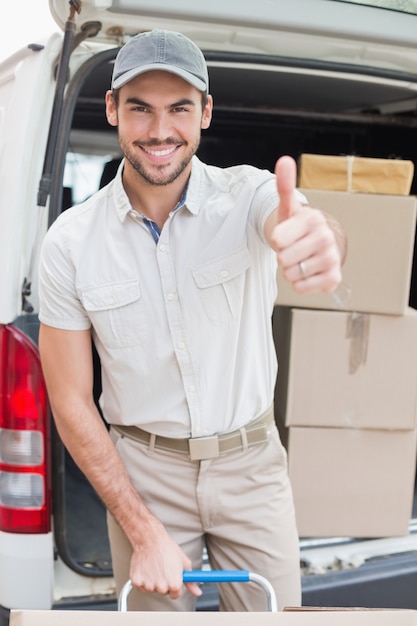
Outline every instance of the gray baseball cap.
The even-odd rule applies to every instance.
[[[135,36],[121,48],[115,60],[112,79],[112,89],[118,89],[137,76],[143,73],[154,70],[162,70],[177,75],[201,91],[208,92],[209,83],[207,65],[202,51],[188,38],[177,32],[156,29]]]

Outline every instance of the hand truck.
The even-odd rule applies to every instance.
[[[183,582],[213,583],[236,582],[252,582],[262,587],[265,592],[267,600],[269,612],[278,612],[278,606],[275,592],[269,581],[261,575],[245,570],[191,570],[183,572]],[[130,579],[124,585],[121,591],[118,601],[118,610],[123,612],[127,611],[127,605],[128,595],[134,587]]]

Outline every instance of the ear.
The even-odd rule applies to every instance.
[[[113,94],[111,90],[107,90],[105,98],[106,106],[106,114],[108,122],[111,126],[118,126],[118,120],[117,109]]]
[[[209,128],[211,121],[212,118],[213,100],[211,95],[208,95],[208,98],[207,103],[204,108],[202,118],[201,125],[201,129],[205,129]]]

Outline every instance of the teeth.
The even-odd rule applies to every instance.
[[[154,151],[152,150],[146,149],[146,153],[147,152],[152,155],[157,157],[169,155],[175,151],[176,147],[175,146],[173,147],[168,149],[162,150],[158,150]]]

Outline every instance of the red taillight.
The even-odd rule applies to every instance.
[[[17,533],[45,533],[50,531],[50,496],[48,476],[49,460],[49,425],[46,389],[43,377],[37,348],[25,334],[13,326],[0,325],[0,530]]]

